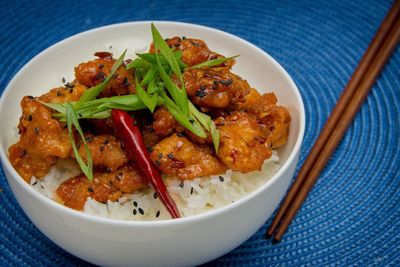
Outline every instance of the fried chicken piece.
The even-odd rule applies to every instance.
[[[187,179],[192,179],[198,177],[213,175],[223,173],[228,168],[212,154],[210,149],[198,147],[182,135],[172,134],[172,135],[164,139],[154,147],[150,155],[151,159],[162,172],[168,176],[173,177],[177,177],[182,180]]]
[[[240,77],[234,74],[226,67],[220,67],[216,68],[186,69],[183,74],[187,93],[193,103],[201,107],[216,108],[225,108],[232,104],[244,101],[244,97],[250,92],[250,87],[246,80],[241,79]]]
[[[204,41],[197,39],[188,38],[182,37],[177,37],[178,36],[166,40],[166,42],[169,46],[171,48],[182,51],[182,61],[189,66],[193,66],[212,59],[223,58],[224,56],[210,50]],[[226,66],[230,68],[235,64],[235,60],[233,59],[222,64],[222,66]],[[150,53],[154,53],[154,46],[155,45],[151,44]]]
[[[107,173],[94,173],[94,177],[93,181],[89,181],[88,178],[83,175],[72,177],[65,181],[57,188],[56,193],[57,195],[65,206],[78,210],[82,210],[88,197],[91,197],[97,201],[104,203],[108,200],[112,201],[116,201],[125,193],[131,193],[139,189],[146,188],[147,185],[133,166],[126,165],[115,171]]]
[[[239,171],[245,173],[261,169],[264,160],[270,157],[272,153],[264,137],[264,134],[260,126],[252,116],[244,112],[236,112],[224,118],[218,118],[215,122],[221,134],[219,150],[217,154],[219,159],[231,169],[235,171]]]
[[[159,107],[153,114],[153,127],[155,134],[162,137],[166,136],[170,134],[174,131],[177,126],[177,122],[176,121],[170,112],[163,106]]]
[[[288,137],[290,121],[291,121],[290,115],[288,111],[285,107],[277,105],[277,99],[274,93],[266,93],[261,95],[253,88],[249,95],[245,96],[245,102],[237,104],[235,108],[238,110],[245,109],[250,113],[255,115],[258,121],[262,128],[264,135],[267,139],[272,149],[278,148],[282,146],[286,143]]]
[[[110,170],[114,170],[129,162],[125,152],[122,147],[121,142],[115,137],[111,135],[100,135],[96,136],[90,135],[86,135],[85,137],[92,157],[93,165],[106,168]],[[78,151],[82,158],[86,161],[86,152],[85,147],[81,139],[78,143]],[[73,153],[70,154],[74,157]]]
[[[68,134],[58,120],[52,118],[52,114],[50,110],[42,104],[37,101],[32,97],[26,96],[21,101],[22,114],[18,127],[20,134],[20,141],[9,149],[9,155],[10,161],[19,174],[28,182],[32,176],[39,178],[43,177],[57,158],[64,158],[68,157],[71,151],[71,147]]]
[[[25,181],[29,183],[32,176],[39,178],[44,177],[48,172],[51,166],[55,163],[57,158],[52,156],[46,157],[33,157],[28,154],[25,148],[21,147],[19,142],[10,147],[8,151],[9,151],[9,158],[11,163],[18,173]]]
[[[68,84],[67,86],[55,88],[49,91],[48,93],[44,94],[37,99],[39,100],[48,103],[62,103],[69,102],[78,101],[87,88],[85,85],[77,84]]]
[[[94,55],[100,57],[88,62],[79,64],[75,69],[75,76],[78,83],[82,84],[88,87],[92,87],[103,82],[110,73],[113,65],[116,61],[109,52],[99,52]],[[111,79],[109,83],[100,95],[100,97],[108,97],[118,95],[125,95],[129,93],[135,93],[134,80],[133,72],[131,70],[127,70],[123,63],[118,69],[115,74],[115,76]]]

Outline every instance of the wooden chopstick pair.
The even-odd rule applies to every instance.
[[[395,0],[389,12],[380,26],[349,82],[345,88],[336,105],[329,117],[312,149],[300,170],[298,175],[291,188],[288,192],[266,234],[266,238],[273,238],[274,243],[279,242],[305,199],[308,193],[312,188],[321,172],[332,154],[343,137],[346,131],[374,84],[398,43],[400,38],[400,0]]]

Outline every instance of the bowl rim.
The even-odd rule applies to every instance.
[[[239,206],[260,194],[268,187],[275,183],[289,167],[299,152],[303,140],[305,128],[305,110],[303,101],[299,90],[291,77],[283,67],[271,56],[266,52],[252,43],[233,34],[214,28],[193,23],[159,20],[146,20],[142,21],[125,22],[107,25],[80,32],[64,39],[46,48],[31,59],[17,72],[7,85],[0,98],[0,111],[15,82],[28,66],[32,65],[43,55],[53,50],[78,37],[107,29],[117,28],[126,26],[147,25],[154,23],[158,25],[171,25],[193,27],[209,31],[213,31],[219,34],[225,35],[239,42],[241,42],[260,52],[271,61],[274,66],[283,74],[293,89],[299,106],[298,110],[300,119],[299,124],[299,133],[293,148],[286,161],[274,175],[261,186],[233,203],[226,205],[226,206],[195,215],[176,219],[170,219],[154,221],[133,221],[104,218],[95,216],[71,209],[49,198],[35,190],[27,183],[21,177],[12,166],[2,145],[0,145],[0,156],[3,168],[7,170],[12,177],[24,191],[43,204],[48,205],[53,209],[72,217],[100,224],[110,225],[148,227],[170,225],[179,225],[185,223],[194,223],[210,217],[217,217]]]

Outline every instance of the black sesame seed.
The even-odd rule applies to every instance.
[[[139,204],[135,201],[133,201],[133,204],[136,208],[138,205]]]
[[[220,83],[226,86],[227,86],[231,85],[233,81],[231,80],[233,79],[228,79],[226,80],[220,80]]]
[[[30,99],[34,99],[34,97],[30,95],[26,96]]]
[[[213,83],[213,84],[218,85],[219,81],[218,83],[218,80],[214,80]]]
[[[202,85],[204,86],[202,86],[198,89],[201,91],[205,91],[206,90],[206,86]]]
[[[133,211],[133,215],[136,215],[137,214],[137,210],[135,208]]]
[[[153,150],[153,148],[152,147],[148,147],[147,149],[149,153],[150,151],[150,154]]]
[[[179,187],[183,188],[184,186],[184,182],[182,180],[179,185]]]
[[[110,45],[109,48],[110,50],[112,47],[112,45]]]
[[[168,38],[163,39],[166,41],[164,42],[167,42],[171,39]]]
[[[144,212],[142,208],[138,208],[139,213],[142,215],[144,215]]]
[[[191,189],[190,194],[193,194],[194,190],[194,188],[192,186]]]
[[[197,91],[196,90],[195,95],[201,98],[205,97],[207,94],[205,92],[201,91]]]
[[[159,152],[158,157],[160,160],[163,156],[163,154],[161,153],[160,154]]]
[[[161,162],[159,160],[155,160],[156,165],[159,166],[161,165]]]
[[[31,185],[34,186],[39,182],[36,181]]]
[[[149,127],[149,129],[148,127],[149,133],[153,133],[154,132],[154,128],[153,127]]]
[[[177,134],[178,137],[183,137],[184,135],[180,132],[178,133]]]
[[[34,131],[37,136],[39,133],[39,129],[38,128],[34,128]]]
[[[73,93],[73,88],[70,88],[69,91],[70,94]]]
[[[218,88],[218,85],[214,83],[211,88],[214,90]]]
[[[63,76],[62,78],[62,83],[65,83],[66,81],[66,80]]]
[[[101,71],[97,73],[95,77],[96,80],[100,80],[103,81],[106,77],[106,75],[102,72]]]
[[[135,126],[137,125],[137,121],[135,119],[133,122],[134,127]]]
[[[68,82],[68,84],[67,82],[64,86],[68,88],[74,88],[75,86],[75,85]]]
[[[104,64],[99,64],[98,66],[101,70],[104,66]]]
[[[160,215],[160,211],[157,211],[156,216],[157,219]]]
[[[155,198],[153,199],[157,199],[158,195],[157,192],[154,192],[153,197]]]
[[[89,187],[88,190],[90,192],[94,192],[93,188],[91,187]]]
[[[91,143],[92,141],[92,137],[90,136],[86,136],[85,139],[87,142]]]
[[[62,96],[62,94],[58,89],[57,94],[57,96]]]
[[[109,144],[110,143],[108,139],[105,139],[103,143],[105,145]]]
[[[192,41],[190,41],[193,46],[197,47],[201,46],[199,44],[191,40]]]
[[[175,156],[171,153],[170,152],[167,156],[169,157],[167,158],[173,159],[174,157]]]
[[[100,146],[99,149],[102,153],[104,150],[104,146]]]
[[[186,40],[186,36],[182,36],[182,40]]]
[[[121,181],[121,179],[123,175],[122,173],[118,173],[115,177],[118,181]]]
[[[32,115],[28,115],[27,119],[29,120],[27,121],[32,121]]]
[[[222,182],[224,182],[224,177],[223,176],[219,176],[219,180]]]
[[[128,82],[128,78],[126,76],[123,81],[123,85],[124,83],[126,85]]]

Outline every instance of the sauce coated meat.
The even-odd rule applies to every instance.
[[[240,77],[232,73],[228,67],[217,67],[216,68],[200,69],[188,69],[184,71],[184,77],[187,93],[192,101],[194,103],[201,107],[216,108],[225,108],[236,103],[243,101],[245,96],[250,92],[250,87],[246,80],[241,79]]]
[[[172,48],[182,51],[182,61],[189,66],[193,66],[212,59],[222,58],[223,56],[217,53],[210,50],[204,41],[197,39],[188,38],[184,37],[179,37],[175,36],[174,38],[166,39],[166,43]],[[232,67],[235,62],[233,59],[222,65]],[[151,53],[154,53],[154,47],[152,43],[150,50]]]
[[[287,108],[277,105],[277,99],[274,93],[261,94],[246,81],[230,71],[236,61],[232,59],[213,67],[189,68],[205,61],[225,57],[207,48],[205,41],[184,37],[174,37],[166,40],[167,44],[176,51],[182,51],[182,60],[188,67],[183,70],[183,80],[189,100],[200,110],[211,117],[220,133],[219,151],[215,152],[210,132],[206,138],[200,138],[179,124],[165,106],[159,104],[153,114],[146,110],[132,112],[136,119],[152,161],[165,178],[193,179],[199,177],[222,174],[228,169],[245,173],[261,169],[263,162],[272,155],[272,150],[283,146],[286,142],[289,134],[290,116]],[[21,102],[22,114],[18,126],[20,140],[9,148],[9,156],[11,163],[24,180],[30,182],[32,175],[39,179],[45,176],[58,159],[74,158],[66,124],[53,117],[53,111],[40,102],[61,103],[78,101],[86,90],[103,82],[110,73],[115,60],[109,52],[95,53],[96,58],[75,67],[75,80],[62,87],[55,88],[36,99],[28,96],[24,97]],[[94,178],[91,182],[83,174],[72,177],[60,184],[56,192],[59,201],[70,208],[82,210],[88,197],[103,203],[110,201],[117,201],[126,194],[148,187],[137,171],[134,162],[129,161],[121,141],[117,138],[110,118],[96,117],[100,119],[81,120],[84,133],[92,158],[94,170]],[[123,63],[99,97],[108,97],[135,93],[135,70],[127,70]],[[74,136],[80,156],[86,161],[86,152],[84,144],[76,132]],[[172,74],[171,78],[179,87],[181,82]],[[154,53],[153,43],[149,52]],[[157,84],[161,81],[158,77]]]
[[[104,167],[109,170],[114,170],[127,163],[128,161],[125,151],[122,148],[120,141],[115,137],[111,135],[100,135],[96,136],[88,135],[85,138],[87,142],[91,155],[94,166]],[[86,151],[84,147],[83,142],[80,140],[78,144],[79,149],[79,153],[86,162]],[[70,156],[73,156],[72,152]]]
[[[191,142],[181,134],[172,134],[172,135],[164,139],[154,147],[150,155],[152,160],[159,169],[165,174],[169,176],[175,176],[181,179],[188,179],[222,173],[226,170],[226,166],[218,160],[218,158],[210,152],[210,149],[197,146]]]
[[[92,87],[103,82],[110,73],[112,67],[116,60],[112,58],[112,54],[104,52],[94,54],[100,57],[88,62],[79,64],[75,69],[75,73],[76,79],[79,83],[84,85],[88,87]],[[122,64],[118,69],[108,85],[106,86],[105,90],[101,93],[100,97],[108,97],[118,95],[125,95],[129,93],[135,93],[133,72],[129,70],[126,70],[125,66]]]
[[[124,193],[131,193],[138,189],[146,188],[147,186],[139,175],[134,167],[126,165],[113,172],[97,173],[94,174],[94,180],[91,182],[83,175],[70,178],[61,184],[56,191],[57,196],[64,205],[71,208],[79,210],[83,209],[83,207],[88,197],[91,197],[96,200],[103,203],[107,202],[107,200],[114,201],[118,200],[122,195]]]
[[[221,132],[220,145],[218,155],[222,162],[228,166],[228,168],[245,173],[256,170],[260,170],[265,159],[269,158],[272,154],[271,150],[266,142],[261,126],[257,122],[252,116],[244,112],[236,112],[224,118],[220,118],[215,121],[218,128]]]

